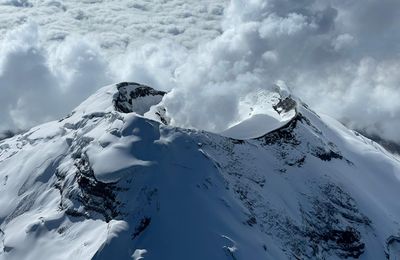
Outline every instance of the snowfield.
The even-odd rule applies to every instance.
[[[316,114],[306,105],[294,97],[277,92],[265,103],[271,107],[265,115],[256,111],[221,134],[192,129],[184,129],[170,125],[171,119],[161,100],[165,93],[136,83],[121,83],[102,88],[62,119],[37,126],[26,132],[0,142],[0,259],[242,259],[398,259],[400,252],[400,161],[377,144],[326,116]]]

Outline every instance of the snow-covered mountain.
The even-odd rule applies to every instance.
[[[316,114],[296,98],[277,92],[270,101],[272,112],[268,115],[255,115],[219,134],[170,126],[171,117],[162,105],[163,92],[135,83],[122,83],[102,88],[63,119],[38,126],[22,134],[0,141],[0,259],[247,259],[400,259],[400,161],[376,143],[353,131],[349,130],[333,119]]]

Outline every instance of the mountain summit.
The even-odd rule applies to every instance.
[[[121,83],[102,88],[63,119],[38,126],[22,134],[0,141],[0,259],[259,259],[397,259],[400,254],[400,166],[399,160],[376,143],[349,129],[329,117],[318,115],[301,102],[290,96],[279,96],[270,103],[276,113],[273,121],[266,115],[257,114],[220,134],[171,126],[169,113],[160,103],[166,93],[135,83]]]

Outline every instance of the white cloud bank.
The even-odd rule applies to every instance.
[[[318,110],[331,115],[357,129],[365,129],[372,133],[377,133],[389,139],[400,141],[400,135],[397,130],[400,125],[400,78],[399,67],[400,35],[394,32],[400,23],[396,18],[400,13],[400,1],[365,1],[271,0],[233,0],[227,11],[223,23],[225,31],[222,35],[202,46],[177,70],[177,84],[182,86],[174,91],[166,100],[169,109],[174,115],[177,124],[216,130],[221,130],[241,116],[237,109],[239,101],[250,92],[260,88],[267,89],[278,80],[284,80],[291,88],[293,92]]]
[[[400,75],[399,71],[400,35],[396,32],[400,25],[400,2],[396,0],[329,0],[233,0],[225,10],[222,22],[222,32],[202,37],[202,33],[188,28],[201,28],[215,32],[220,30],[216,22],[223,12],[223,6],[208,3],[190,6],[189,2],[175,0],[175,6],[184,6],[180,11],[154,18],[153,23],[141,19],[140,26],[146,39],[154,39],[141,42],[131,40],[139,33],[123,29],[129,16],[115,16],[105,3],[92,4],[91,8],[103,13],[102,18],[110,17],[110,26],[93,30],[90,37],[80,37],[88,26],[81,18],[75,33],[71,33],[55,43],[51,40],[55,34],[51,23],[29,22],[15,30],[10,30],[2,40],[0,51],[0,118],[2,126],[22,127],[58,116],[74,106],[101,85],[122,80],[134,80],[167,90],[174,88],[165,100],[168,110],[173,116],[175,124],[219,132],[242,117],[239,107],[245,97],[263,89],[268,89],[278,80],[284,80],[292,91],[315,109],[344,121],[355,128],[363,128],[370,132],[379,134],[390,140],[400,141],[400,136],[397,130],[400,126]],[[151,10],[157,15],[157,5],[152,2],[134,2],[135,9]],[[113,28],[126,34],[113,34]],[[157,3],[161,10],[166,3]],[[204,13],[194,20],[194,14]],[[72,12],[66,4],[65,12]],[[88,13],[87,6],[80,11]],[[12,7],[29,9],[34,7]],[[192,44],[186,44],[189,37]],[[168,24],[162,25],[161,20]]]
[[[76,39],[69,39],[58,46],[50,55],[41,45],[37,25],[29,23],[9,33],[5,38],[0,46],[0,86],[1,90],[0,103],[1,112],[0,117],[5,126],[24,128],[36,123],[55,118],[63,114],[98,88],[98,86],[111,81],[106,63],[98,54],[95,47]]]

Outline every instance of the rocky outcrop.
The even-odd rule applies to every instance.
[[[123,113],[128,113],[135,112],[141,115],[149,111],[151,106],[156,105],[161,101],[166,92],[156,90],[148,86],[137,83],[127,82],[123,82],[116,85],[118,92],[114,96],[114,105],[116,110]]]

